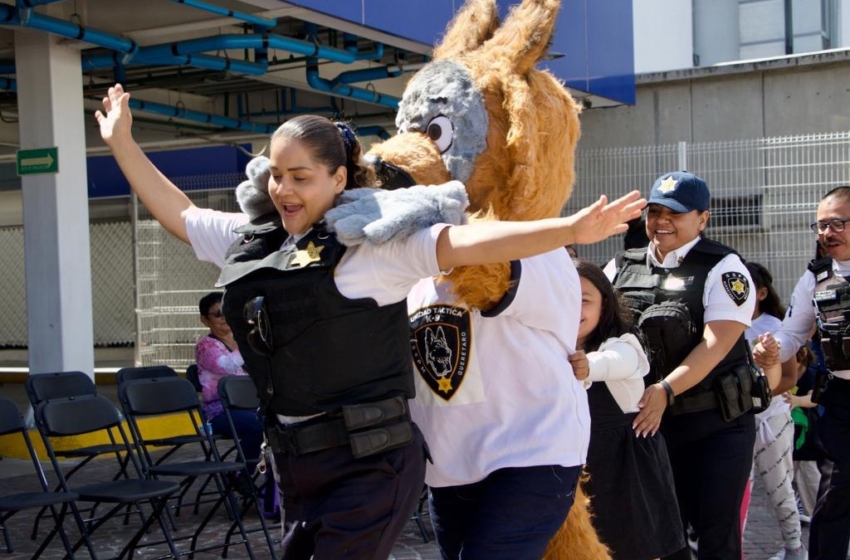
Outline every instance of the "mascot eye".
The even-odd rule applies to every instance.
[[[427,134],[435,143],[443,154],[451,147],[453,136],[453,129],[452,122],[446,117],[441,115],[436,117],[429,122],[427,129]]]

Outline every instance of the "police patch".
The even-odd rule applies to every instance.
[[[745,275],[739,272],[726,272],[721,276],[723,286],[726,292],[735,304],[739,306],[743,305],[748,298],[750,289],[749,285],[749,281]]]
[[[447,403],[457,392],[464,379],[469,362],[469,355],[471,340],[470,315],[467,309],[445,305],[432,305],[419,310],[410,318],[411,326],[411,343],[414,364],[418,372],[434,394]]]

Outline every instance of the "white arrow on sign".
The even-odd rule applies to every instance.
[[[40,167],[44,166],[48,167],[51,166],[54,160],[49,153],[44,157],[25,159],[21,159],[21,167]]]

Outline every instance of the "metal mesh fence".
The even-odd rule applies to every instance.
[[[737,249],[745,259],[760,262],[772,272],[779,295],[787,302],[796,283],[814,254],[816,239],[808,225],[814,219],[819,199],[832,187],[850,183],[850,132],[790,137],[721,142],[656,146],[647,148],[623,148],[579,151],[577,155],[577,185],[565,212],[571,213],[588,204],[603,192],[613,199],[635,188],[647,194],[654,180],[663,173],[679,169],[686,169],[706,179],[712,194],[711,215],[706,235]],[[595,245],[579,247],[579,255],[602,265],[622,249],[622,236]]]
[[[208,329],[201,324],[199,319],[198,302],[201,297],[213,290],[219,271],[213,264],[198,261],[191,247],[173,237],[156,222],[140,202],[136,210],[135,239],[137,277],[136,314],[137,332],[136,360],[143,365],[157,365],[162,363],[181,370],[194,361],[194,346],[198,338],[208,333]],[[242,174],[224,174],[171,179],[185,191],[197,206],[224,211],[238,211],[234,193],[235,186],[245,178]]]
[[[92,223],[90,227],[90,247],[92,278],[92,293],[94,341],[95,346],[129,345],[135,343],[135,332],[133,286],[133,248],[131,223],[124,221]],[[19,227],[0,228],[0,262],[4,263],[0,268],[0,291],[3,295],[3,312],[0,316],[0,347],[27,347],[26,291],[23,228]]]

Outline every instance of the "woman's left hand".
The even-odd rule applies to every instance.
[[[758,336],[758,344],[754,347],[753,352],[754,361],[760,368],[765,369],[779,364],[780,348],[780,344],[769,332]]]
[[[634,421],[632,427],[638,437],[645,437],[655,435],[660,426],[662,417],[668,401],[667,391],[658,383],[648,386],[637,405],[640,411]]]
[[[572,367],[575,376],[577,380],[582,381],[586,379],[589,375],[589,363],[586,355],[584,351],[579,350],[574,354],[570,355],[568,359]]]
[[[574,237],[574,243],[583,244],[589,244],[604,240],[612,235],[626,232],[628,228],[626,222],[639,217],[642,209],[646,206],[647,201],[640,197],[640,192],[636,190],[608,204],[607,198],[603,195],[594,203],[569,217],[570,223]]]

